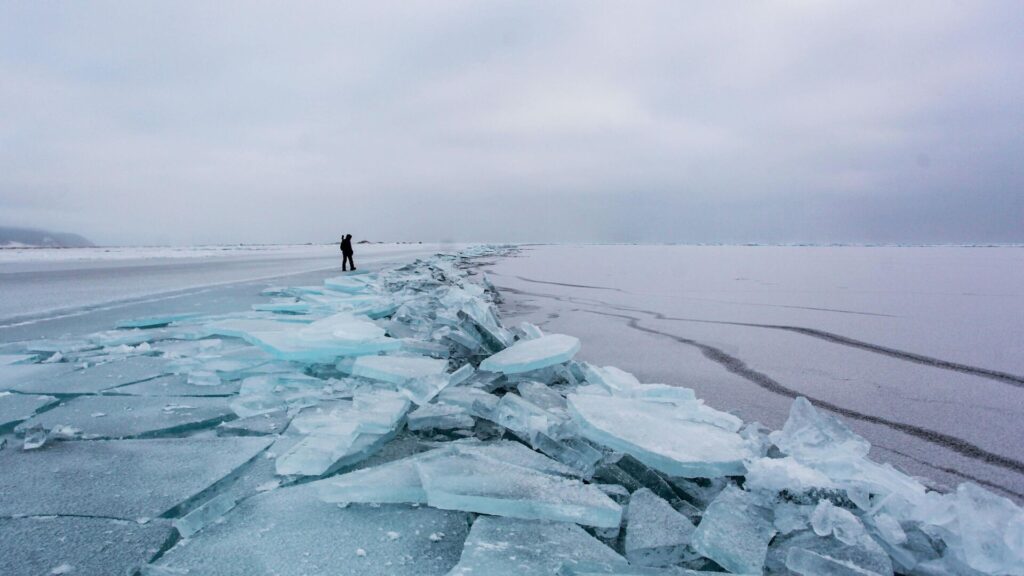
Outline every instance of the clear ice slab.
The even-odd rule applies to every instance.
[[[879,545],[869,537],[861,539],[853,544],[847,544],[834,537],[822,537],[811,531],[803,531],[775,539],[770,549],[766,568],[778,572],[788,571],[805,576],[829,575],[892,576],[894,572],[890,558]]]
[[[326,502],[337,503],[388,503],[427,504],[427,495],[423,487],[416,464],[433,451],[401,459],[374,467],[367,468],[328,478],[312,483],[316,488],[320,499]]]
[[[516,442],[502,441],[483,443],[473,441],[447,442],[439,448],[376,466],[328,478],[315,483],[321,498],[328,502],[343,503],[353,502],[368,503],[397,503],[424,504],[428,503],[427,493],[424,489],[418,463],[434,458],[464,455],[529,469],[537,473],[564,476],[572,476],[574,471]]]
[[[470,453],[457,453],[436,456],[416,462],[429,504],[438,508],[469,511],[517,518],[553,520],[602,527],[618,527],[621,519],[622,508],[597,488],[577,480],[503,462]]]
[[[631,455],[649,466],[671,476],[710,478],[743,474],[745,470],[744,461],[753,456],[751,449],[740,435],[710,424],[679,419],[677,411],[670,405],[625,398],[584,394],[572,394],[568,397],[571,416],[580,428],[582,435],[591,441]]]
[[[733,486],[729,486],[719,494],[707,509],[692,536],[691,544],[696,552],[714,561],[730,572],[746,574],[760,574],[765,563],[769,543],[776,533],[769,510],[763,507],[754,496]]]
[[[362,356],[355,359],[351,367],[352,375],[388,383],[393,385],[400,386],[413,379],[423,378],[442,375],[447,371],[448,360],[414,356]]]
[[[35,576],[59,574],[99,576],[133,574],[141,566],[146,564],[171,542],[175,531],[168,522],[156,520],[143,524],[101,518],[61,517],[0,518],[0,574],[7,576]]]
[[[176,546],[154,563],[168,574],[196,574],[223,576],[252,576],[258,574],[273,574],[277,576],[305,576],[315,574],[329,574],[339,576],[443,576],[457,563],[470,525],[466,514],[429,508],[388,505],[376,507],[353,505],[343,508],[319,500],[312,485],[300,485],[267,492],[243,501],[220,522],[208,526],[183,545]]]
[[[71,441],[55,443],[34,451],[0,449],[0,516],[31,515],[62,515],[99,516],[132,520],[157,517],[180,510],[186,511],[192,499],[245,464],[269,446],[270,440],[263,438],[184,438],[176,439]]]
[[[433,430],[445,430],[471,428],[476,422],[465,408],[450,404],[436,403],[421,406],[408,415],[407,428],[412,431]]]
[[[485,359],[480,365],[481,370],[511,374],[523,373],[563,363],[571,360],[580,349],[580,342],[576,337],[561,334],[552,334],[533,339],[519,341],[504,350]]]
[[[225,398],[198,398],[122,396],[80,396],[67,401],[56,407],[40,414],[19,425],[16,432],[38,425],[49,431],[59,426],[66,426],[77,430],[84,439],[107,438],[113,439],[128,438],[141,438],[172,434],[212,426],[235,417]]]
[[[481,516],[476,519],[465,543],[459,563],[449,572],[449,576],[513,576],[554,574],[565,565],[573,566],[579,564],[612,566],[625,564],[625,560],[619,555],[575,524],[521,520],[517,519]]]
[[[635,491],[630,498],[626,516],[625,554],[630,563],[642,566],[671,566],[684,560],[695,527],[687,518],[672,508],[670,504],[646,488]]]

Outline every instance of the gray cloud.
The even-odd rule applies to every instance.
[[[329,240],[345,229],[361,237],[399,240],[1024,242],[1024,136],[1023,13],[1016,2],[564,2],[466,2],[327,3],[179,2],[3,3],[0,11],[0,224],[41,226],[78,232],[107,243],[273,242]]]

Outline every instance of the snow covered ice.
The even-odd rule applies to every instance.
[[[581,341],[567,334],[545,334],[534,325],[503,326],[496,305],[501,296],[476,268],[476,258],[506,253],[510,247],[483,247],[325,280],[322,285],[278,286],[264,291],[265,302],[210,314],[165,310],[82,334],[5,346],[0,352],[0,500],[0,569],[5,574],[44,574],[66,565],[79,573],[114,574],[142,566],[144,574],[563,574],[679,575],[709,574],[1024,575],[1024,512],[1012,502],[971,483],[945,494],[869,457],[870,445],[836,417],[798,397],[782,430],[770,432],[700,401],[681,373],[677,382],[647,384],[624,370],[577,361]],[[98,560],[103,534],[116,534],[117,552]],[[50,542],[67,541],[58,554]]]

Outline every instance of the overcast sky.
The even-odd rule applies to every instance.
[[[967,0],[877,1],[455,2],[42,2],[10,0],[0,3],[0,224],[75,232],[107,244],[325,241],[345,231],[370,240],[745,242],[1024,242],[1024,3]]]

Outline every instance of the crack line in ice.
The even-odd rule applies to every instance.
[[[677,342],[698,348],[706,358],[719,364],[729,371],[773,393],[790,398],[805,396],[816,405],[848,417],[888,427],[918,438],[947,448],[964,456],[1019,473],[1024,473],[1024,462],[990,452],[965,440],[914,425],[890,420],[879,416],[863,413],[843,407],[831,402],[803,394],[789,388],[768,376],[751,368],[742,360],[729,354],[718,348],[690,339],[640,325],[641,319],[632,316],[588,310],[582,310],[593,314],[624,319],[629,327],[644,332],[672,339]]]
[[[590,305],[622,311],[646,314],[658,320],[760,328],[788,331],[823,340],[832,343],[856,348],[886,356],[931,367],[958,372],[1009,384],[1018,387],[1024,387],[1024,376],[988,368],[974,366],[876,344],[813,328],[795,326],[714,320],[669,316],[660,312],[633,307],[616,305],[600,300],[525,291],[503,286],[501,290],[512,293],[553,299],[559,301]]]
[[[532,283],[571,287],[620,292],[626,294],[633,294],[643,296],[669,296],[679,299],[747,306],[793,309],[829,312],[845,314],[881,317],[898,318],[899,316],[890,314],[818,307],[734,301],[690,296],[683,296],[676,294],[663,294],[643,292],[631,292],[613,287],[608,287],[565,283],[533,279],[520,276],[514,276],[523,281]],[[494,275],[503,276],[499,273],[489,272]]]

